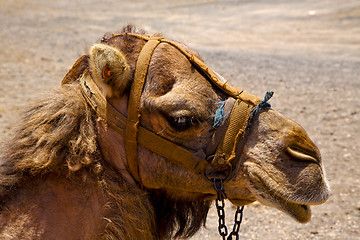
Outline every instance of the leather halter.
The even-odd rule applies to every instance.
[[[214,72],[202,61],[175,42],[162,38],[129,33],[125,33],[111,36],[115,37],[126,35],[145,40],[146,42],[140,53],[136,64],[135,73],[129,96],[127,117],[117,110],[105,97],[86,69],[80,78],[81,90],[85,98],[97,115],[106,121],[108,125],[124,137],[127,162],[127,168],[136,181],[140,184],[142,184],[139,172],[137,154],[137,147],[140,145],[178,165],[186,168],[197,173],[204,173],[205,169],[210,165],[217,171],[221,171],[228,170],[240,156],[245,139],[244,134],[247,125],[247,121],[254,106],[260,103],[260,98],[247,93],[240,89],[229,85],[221,80],[218,75]],[[170,45],[175,48],[180,52],[208,78],[213,84],[230,97],[236,100],[227,121],[225,131],[220,133],[220,140],[216,142],[216,152],[211,154],[213,155],[212,160],[208,158],[203,150],[195,151],[186,147],[173,142],[145,128],[140,125],[140,100],[147,75],[148,69],[153,52],[160,43],[165,43]],[[219,130],[214,131],[219,135]]]

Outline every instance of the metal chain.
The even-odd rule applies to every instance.
[[[213,179],[214,185],[214,187],[217,192],[217,198],[215,203],[216,205],[217,212],[219,219],[218,223],[219,223],[218,229],[219,233],[222,237],[223,240],[226,240],[226,236],[228,235],[228,231],[225,222],[225,211],[224,206],[225,208],[225,201],[224,203],[225,196],[223,192],[223,180],[221,179]]]
[[[223,191],[223,180],[221,179],[215,179],[214,177],[213,181],[215,190],[217,191],[217,198],[215,202],[218,216],[219,220],[219,224],[218,229],[219,233],[222,237],[223,240],[232,240],[234,235],[236,240],[240,239],[239,238],[239,235],[240,225],[242,221],[243,217],[243,212],[244,206],[238,207],[235,213],[235,219],[233,229],[227,238],[228,232],[228,231],[227,227],[225,223],[225,204],[224,199],[225,201],[226,197]]]
[[[235,213],[235,219],[233,229],[231,233],[229,235],[227,239],[228,240],[232,240],[234,235],[236,240],[240,239],[239,238],[239,235],[240,225],[242,222],[243,216],[243,212],[244,206],[240,206],[242,207],[237,207],[237,209]]]

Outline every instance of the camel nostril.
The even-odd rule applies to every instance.
[[[295,148],[287,147],[286,150],[287,153],[292,157],[296,159],[301,161],[305,161],[319,163],[320,161],[315,152],[313,154],[309,155],[308,153],[304,153],[303,151],[298,150]]]

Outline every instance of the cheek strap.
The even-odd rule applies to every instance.
[[[139,171],[137,154],[138,152],[138,135],[140,120],[140,100],[143,89],[145,82],[146,77],[151,58],[155,49],[160,43],[160,38],[154,38],[146,42],[139,55],[136,65],[133,83],[132,83],[129,97],[128,106],[128,116],[126,124],[125,139],[125,148],[127,161],[127,165],[128,169],[132,174],[136,181],[141,184],[141,180]]]
[[[256,105],[246,102],[241,99],[237,99],[233,106],[229,117],[227,121],[227,126],[224,134],[222,129],[220,133],[222,137],[216,149],[214,156],[211,161],[211,166],[217,170],[224,171],[230,169],[235,170],[235,165],[238,161],[243,150],[249,130],[254,119],[262,108],[270,107],[269,100],[273,95],[273,91],[268,91],[265,95],[264,99],[257,104]]]
[[[212,159],[211,164],[214,168],[219,170],[224,171],[230,168],[234,168],[234,164],[235,160],[239,157],[242,151],[243,145],[238,143],[245,142],[245,132],[248,120],[254,106],[243,101],[238,98],[234,104],[227,122],[226,130],[222,135],[222,137],[217,147],[214,158]]]
[[[224,112],[225,117],[217,127],[216,125],[216,130],[214,130],[214,132],[210,141],[205,151],[205,152],[208,157],[209,158],[213,158],[215,155],[216,150],[219,144],[223,137],[225,132],[228,125],[228,121],[230,116],[230,113],[233,107],[236,100],[236,99],[230,97],[226,100],[225,104],[223,112]],[[215,124],[215,118],[214,120],[214,126]]]

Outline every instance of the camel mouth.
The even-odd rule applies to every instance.
[[[283,212],[289,215],[298,221],[298,222],[303,223],[309,222],[311,218],[311,209],[309,205],[301,203],[294,203],[282,198],[278,199],[275,203],[272,201],[267,199],[260,196],[261,197],[257,197],[257,200],[263,204],[267,206],[274,207]],[[229,200],[233,205],[238,206],[243,206],[251,203],[254,201],[246,201],[238,199],[229,199]]]
[[[329,194],[327,190],[321,191],[311,198],[310,196],[294,196],[296,192],[293,192],[289,189],[283,187],[258,166],[256,164],[248,163],[245,169],[249,177],[247,181],[248,188],[255,196],[258,201],[263,204],[277,209],[288,214],[296,220],[301,223],[305,223],[311,220],[311,212],[310,205],[315,205],[320,204],[326,201]]]
[[[306,223],[310,221],[311,217],[311,210],[310,205],[302,203],[300,203],[290,202],[289,200],[282,198],[278,198],[274,204],[274,202],[270,202],[266,199],[257,199],[265,205],[267,205],[271,207],[274,207],[285,213],[289,215],[299,222],[302,223]]]

